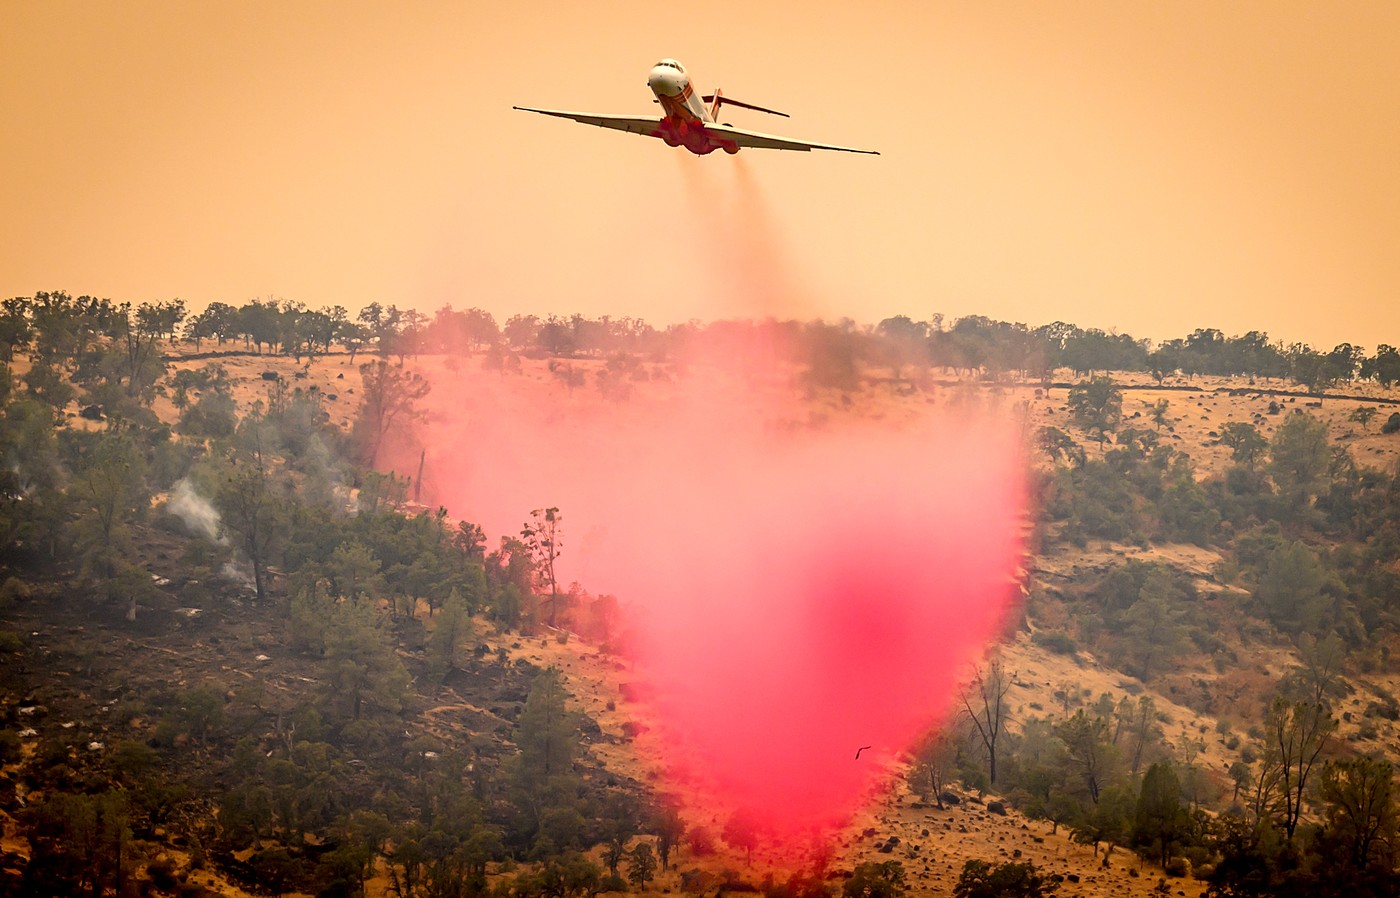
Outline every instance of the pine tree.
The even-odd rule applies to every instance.
[[[1185,829],[1185,813],[1182,806],[1179,781],[1171,765],[1161,761],[1150,766],[1145,774],[1135,810],[1133,833],[1134,845],[1155,848],[1163,868],[1170,861],[1174,847]]]

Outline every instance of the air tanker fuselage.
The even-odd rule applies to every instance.
[[[660,137],[670,146],[682,146],[698,155],[704,155],[720,148],[731,154],[737,153],[739,148],[736,143],[716,138],[707,132],[703,125],[716,123],[715,114],[720,102],[720,93],[716,91],[714,108],[708,108],[694,90],[688,75],[679,62],[664,58],[651,69],[647,84],[666,113],[659,125]]]
[[[759,148],[802,151],[821,150],[875,154],[871,151],[801,140],[739,128],[717,121],[720,106],[728,105],[785,117],[785,113],[728,98],[717,89],[712,95],[698,96],[684,67],[674,59],[665,58],[650,69],[647,84],[663,111],[662,116],[605,114],[516,106],[518,110],[567,119],[604,128],[661,139],[673,147],[683,147],[696,155],[705,155],[720,149],[731,155],[743,148]]]

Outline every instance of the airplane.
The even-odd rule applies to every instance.
[[[686,69],[676,60],[667,58],[660,61],[651,69],[647,83],[664,111],[664,116],[634,116],[586,113],[512,106],[517,110],[570,119],[578,122],[662,139],[671,147],[682,146],[696,155],[705,155],[719,149],[733,155],[743,148],[763,148],[785,150],[808,151],[815,149],[879,155],[877,151],[808,142],[741,129],[716,120],[720,110],[725,104],[788,118],[785,113],[729,99],[717,88],[713,95],[696,96]]]

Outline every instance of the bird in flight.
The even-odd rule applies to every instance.
[[[872,748],[872,746],[866,745],[868,746],[863,746],[858,749],[855,756],[855,759],[859,759],[862,752],[865,750]]]

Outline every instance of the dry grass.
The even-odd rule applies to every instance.
[[[1046,872],[1076,877],[1060,890],[1063,896],[1155,895],[1161,873],[1122,849],[1107,859],[1044,823],[990,813],[975,800],[947,810],[920,806],[904,785],[901,769],[891,765],[887,790],[835,837],[835,865],[848,867],[866,860],[902,860],[916,895],[949,895],[965,859],[1028,860]],[[1222,716],[1237,733],[1258,717],[1257,701],[1295,660],[1285,645],[1233,645],[1240,662],[1226,670],[1187,665],[1161,680],[1162,690],[1151,690],[1082,652],[1072,658],[1035,647],[1024,632],[1002,649],[1008,666],[1017,676],[1011,695],[1014,720],[1057,710],[1053,692],[1073,683],[1087,704],[1105,692],[1117,699],[1146,692],[1155,698],[1169,743],[1199,742],[1201,764],[1218,790],[1229,790],[1225,771],[1239,756],[1216,726]],[[1229,462],[1227,448],[1215,444],[1214,435],[1230,421],[1253,422],[1267,439],[1286,413],[1301,409],[1327,420],[1332,437],[1362,464],[1388,468],[1400,460],[1400,436],[1380,436],[1379,427],[1392,408],[1385,405],[1366,431],[1347,418],[1363,399],[1312,400],[1250,391],[1248,384],[1210,378],[1168,385],[1187,389],[1158,390],[1146,376],[1124,376],[1124,424],[1153,430],[1150,406],[1166,398],[1170,421],[1161,438],[1191,454],[1200,477],[1221,473]],[[578,707],[614,738],[590,747],[595,757],[610,770],[679,797],[687,822],[720,833],[726,809],[703,805],[688,794],[686,784],[668,781],[657,734],[644,731],[630,739],[627,728],[638,723],[621,691],[631,671],[578,640],[524,639],[511,656],[563,670]],[[277,371],[291,386],[322,391],[334,425],[349,428],[357,402],[360,374],[346,356],[323,357],[306,366],[280,356],[176,360],[176,369],[220,363],[236,383],[234,394],[242,411],[267,395],[263,371]],[[1193,576],[1201,590],[1223,606],[1232,601],[1230,590],[1213,580],[1218,553],[1194,546],[1130,547],[1099,543],[1082,550],[1058,550],[1033,560],[1032,582],[1078,582],[1131,558],[1164,562]],[[940,386],[911,397],[877,384],[867,388],[852,404],[827,395],[813,399],[812,417],[849,414],[880,418],[918,415],[919,405],[967,394],[967,386]],[[1394,722],[1365,717],[1367,705],[1400,689],[1400,674],[1357,677],[1355,691],[1340,708],[1350,718],[1341,736],[1393,753],[1400,744]],[[679,849],[673,870],[660,875],[650,893],[679,891],[679,870],[737,870],[750,883],[787,875],[795,859],[758,851],[751,870],[720,843],[718,855],[699,859]],[[1048,423],[1072,432],[1065,409],[1067,390],[1008,385],[990,390],[1009,408],[1021,409],[1027,434]],[[526,361],[521,373],[505,377],[515,390],[561,389],[543,361]],[[1062,628],[1069,622],[1064,607],[1050,603],[1032,626]],[[1195,879],[1169,880],[1169,893],[1197,897],[1204,889]],[[1209,715],[1186,705],[1183,696],[1193,688],[1209,692]],[[450,370],[478,362],[423,358],[408,364]],[[202,874],[200,879],[220,894],[244,898],[240,890]],[[177,416],[168,398],[160,398],[155,410],[169,421]],[[876,848],[893,835],[900,843],[889,855]],[[375,880],[369,895],[386,894],[386,882]],[[685,385],[643,389],[698,389],[696,380]],[[1270,402],[1279,402],[1282,413],[1269,415]],[[1380,398],[1400,399],[1393,390]]]

